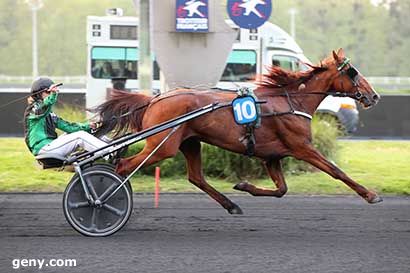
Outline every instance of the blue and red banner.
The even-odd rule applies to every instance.
[[[272,0],[228,0],[227,6],[227,10],[230,17],[233,22],[241,28],[249,29],[253,29],[257,28],[266,22],[269,18],[271,14],[272,10]]]
[[[209,28],[208,9],[208,0],[176,0],[176,31],[181,32],[208,32]]]

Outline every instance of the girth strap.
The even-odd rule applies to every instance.
[[[245,126],[246,131],[244,136],[239,139],[239,141],[243,143],[246,147],[246,149],[245,154],[250,157],[254,155],[255,153],[255,147],[256,141],[254,133],[255,127],[256,126],[247,126],[249,125]]]

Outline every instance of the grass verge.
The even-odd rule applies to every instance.
[[[379,141],[375,140],[365,141],[353,141],[339,140],[337,145],[341,145],[339,165],[348,175],[361,184],[380,193],[410,195],[410,142],[402,141]],[[68,172],[60,172],[53,170],[41,170],[25,146],[23,138],[1,138],[0,143],[0,192],[62,192],[73,174]],[[341,182],[336,180],[321,172],[294,175],[290,174],[286,175],[290,194],[353,194],[351,190]],[[200,192],[195,188],[183,177],[163,177],[161,181],[161,191],[166,192]],[[152,176],[137,175],[132,180],[134,192],[153,192],[154,186],[154,180]],[[208,182],[220,191],[225,192],[235,192],[232,188],[235,182],[213,178],[208,178]],[[273,184],[270,179],[260,179],[251,182],[259,186],[272,188]]]

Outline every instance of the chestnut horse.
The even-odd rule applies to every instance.
[[[311,121],[308,117],[313,114],[320,103],[329,94],[343,95],[354,98],[367,108],[376,104],[380,97],[366,80],[349,62],[341,48],[337,53],[333,51],[332,55],[321,62],[320,66],[312,66],[310,70],[305,72],[292,72],[276,67],[271,68],[269,74],[263,76],[254,92],[259,100],[266,100],[261,106],[262,117],[261,126],[254,131],[255,138],[254,155],[262,161],[269,175],[277,187],[273,190],[259,187],[243,182],[233,186],[237,190],[247,192],[255,196],[266,196],[281,197],[288,191],[280,160],[289,155],[307,162],[337,179],[341,180],[369,203],[375,203],[383,201],[377,194],[354,181],[335,165],[328,161],[312,144]],[[151,165],[166,158],[174,157],[179,149],[185,156],[189,181],[218,202],[231,214],[242,214],[242,209],[207,183],[204,177],[201,164],[201,142],[205,142],[233,152],[244,154],[247,148],[240,140],[245,134],[245,128],[235,123],[231,107],[226,107],[204,115],[183,124],[143,166]],[[179,89],[159,96],[153,97],[135,93],[115,92],[110,100],[100,105],[98,109],[106,130],[116,129],[137,131],[148,128],[209,104],[217,102],[230,102],[236,97],[236,93],[217,90],[203,90]],[[116,168],[119,174],[128,174],[146,158],[171,130],[170,129],[148,138],[142,151],[136,155],[120,160]]]

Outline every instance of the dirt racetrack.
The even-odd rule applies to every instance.
[[[240,216],[229,215],[212,200],[201,194],[161,194],[160,209],[153,209],[153,195],[134,195],[134,212],[124,229],[109,238],[88,238],[77,233],[66,223],[61,207],[62,194],[0,194],[0,272],[144,272],[148,273],[161,272],[311,272],[319,273],[328,272],[408,273],[410,268],[410,197],[385,197],[383,203],[371,206],[355,196],[319,197],[287,196],[282,199],[260,198],[244,195],[232,195],[229,197],[242,208],[245,214]],[[47,267],[40,270],[34,267],[13,269],[12,260],[23,259],[76,259],[77,267]]]

